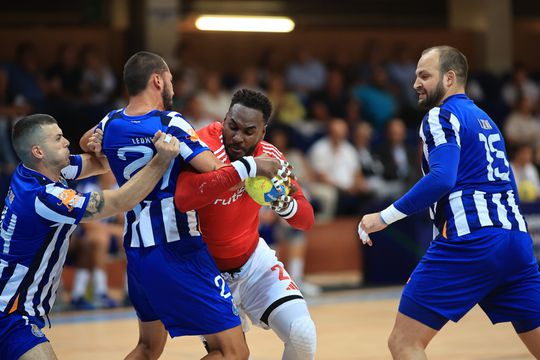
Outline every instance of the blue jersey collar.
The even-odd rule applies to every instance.
[[[450,96],[443,100],[443,103],[442,101],[441,106],[451,100],[456,99],[469,99],[466,94],[462,93],[458,93]]]
[[[159,110],[155,109],[145,114],[141,115],[131,116],[126,114],[125,112],[125,108],[122,108],[121,111],[122,117],[123,117],[130,120],[139,120],[147,118],[155,115],[156,112],[159,112]]]

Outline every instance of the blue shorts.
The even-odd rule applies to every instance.
[[[130,248],[126,251],[128,263],[127,269],[128,277],[128,290],[130,298],[140,320],[144,322],[161,320],[172,337],[186,335],[205,335],[217,333],[240,325],[240,320],[237,310],[232,301],[232,295],[208,251],[206,245],[198,249],[186,252],[180,241],[148,248]]]
[[[428,250],[414,271],[404,289],[399,308],[400,312],[439,331],[449,319],[456,322],[460,319],[473,307],[478,303],[493,324],[501,322],[512,322],[517,332],[524,332],[540,327],[540,275],[537,262],[533,253],[532,241],[528,233],[500,229],[486,228],[450,241],[439,235],[431,244]]]
[[[14,360],[18,359],[25,353],[41,343],[49,341],[41,330],[44,326],[44,322],[38,318],[29,316],[25,316],[15,313],[8,315],[0,311],[0,358],[8,360]]]

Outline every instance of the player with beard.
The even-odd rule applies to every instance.
[[[228,167],[219,161],[199,138],[189,123],[176,112],[168,111],[172,104],[173,91],[171,74],[165,61],[159,55],[142,51],[129,58],[124,67],[124,80],[129,96],[128,105],[124,108],[112,111],[97,125],[96,136],[90,130],[81,140],[81,146],[96,151],[103,150],[119,185],[123,184],[147,162],[151,159],[155,150],[150,137],[158,130],[174,136],[180,140],[180,156],[173,161],[154,190],[131,211],[125,213],[124,246],[127,258],[128,292],[139,319],[140,337],[137,346],[126,358],[158,358],[162,352],[166,341],[166,329],[172,337],[187,335],[204,335],[208,341],[209,353],[204,359],[246,359],[249,355],[236,309],[229,294],[229,290],[202,240],[196,211],[181,212],[174,208],[173,200],[177,178],[183,167],[188,164],[200,172],[211,172],[207,175],[218,182],[222,176],[234,174],[242,179],[259,175],[273,177],[279,172],[285,174],[287,165],[275,159],[241,156]]]
[[[284,343],[283,359],[314,359],[316,347],[316,330],[305,301],[296,285],[275,255],[258,233],[260,205],[254,202],[245,191],[244,185],[238,174],[233,174],[212,189],[208,188],[209,176],[192,171],[184,171],[179,175],[175,197],[176,207],[182,211],[197,209],[200,218],[203,237],[218,267],[230,288],[235,304],[244,318],[243,325],[247,331],[246,314],[254,325],[273,330]],[[283,154],[271,144],[263,140],[272,108],[269,99],[260,92],[243,89],[234,94],[223,123],[216,122],[198,131],[198,135],[224,164],[233,163],[242,157],[265,155],[269,157],[285,160]],[[289,196],[283,195],[271,207],[294,228],[307,231],[314,223],[313,210],[296,181],[292,180],[292,191]],[[193,193],[193,189],[197,189],[196,197]]]
[[[396,359],[426,359],[425,349],[431,340],[449,320],[456,322],[478,303],[493,323],[510,322],[521,339],[536,358],[540,358],[540,275],[525,221],[520,212],[518,194],[513,174],[508,162],[503,138],[495,123],[465,95],[467,75],[467,61],[464,55],[456,49],[448,46],[437,46],[424,51],[417,65],[414,87],[419,95],[419,104],[429,111],[421,122],[420,133],[423,144],[422,170],[426,175],[406,194],[386,209],[378,213],[365,215],[360,222],[358,231],[363,242],[372,245],[369,233],[379,231],[396,221],[429,207],[434,226],[434,238],[404,289],[394,327],[388,342],[392,356]]]

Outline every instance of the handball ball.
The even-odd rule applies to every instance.
[[[518,185],[518,191],[520,199],[523,202],[532,202],[536,201],[538,196],[538,192],[534,183],[528,180],[522,180]]]
[[[289,191],[288,187],[283,184],[281,185],[279,190],[274,187],[270,179],[266,177],[262,176],[256,176],[258,177],[248,178],[245,181],[245,188],[247,192],[253,200],[257,203],[261,205],[268,205],[282,195],[288,195]]]

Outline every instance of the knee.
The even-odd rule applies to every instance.
[[[136,348],[135,352],[139,354],[143,359],[151,360],[158,359],[161,355],[164,349],[166,339],[165,337],[165,341],[144,341],[140,340]]]
[[[314,323],[309,316],[305,316],[295,319],[291,324],[289,340],[298,355],[298,359],[304,360],[309,360],[314,359],[316,349],[317,341],[316,328]]]
[[[413,353],[419,351],[424,350],[427,344],[423,345],[421,341],[416,341],[413,339],[398,331],[393,330],[388,339],[388,347],[394,359],[407,358],[407,354]]]

